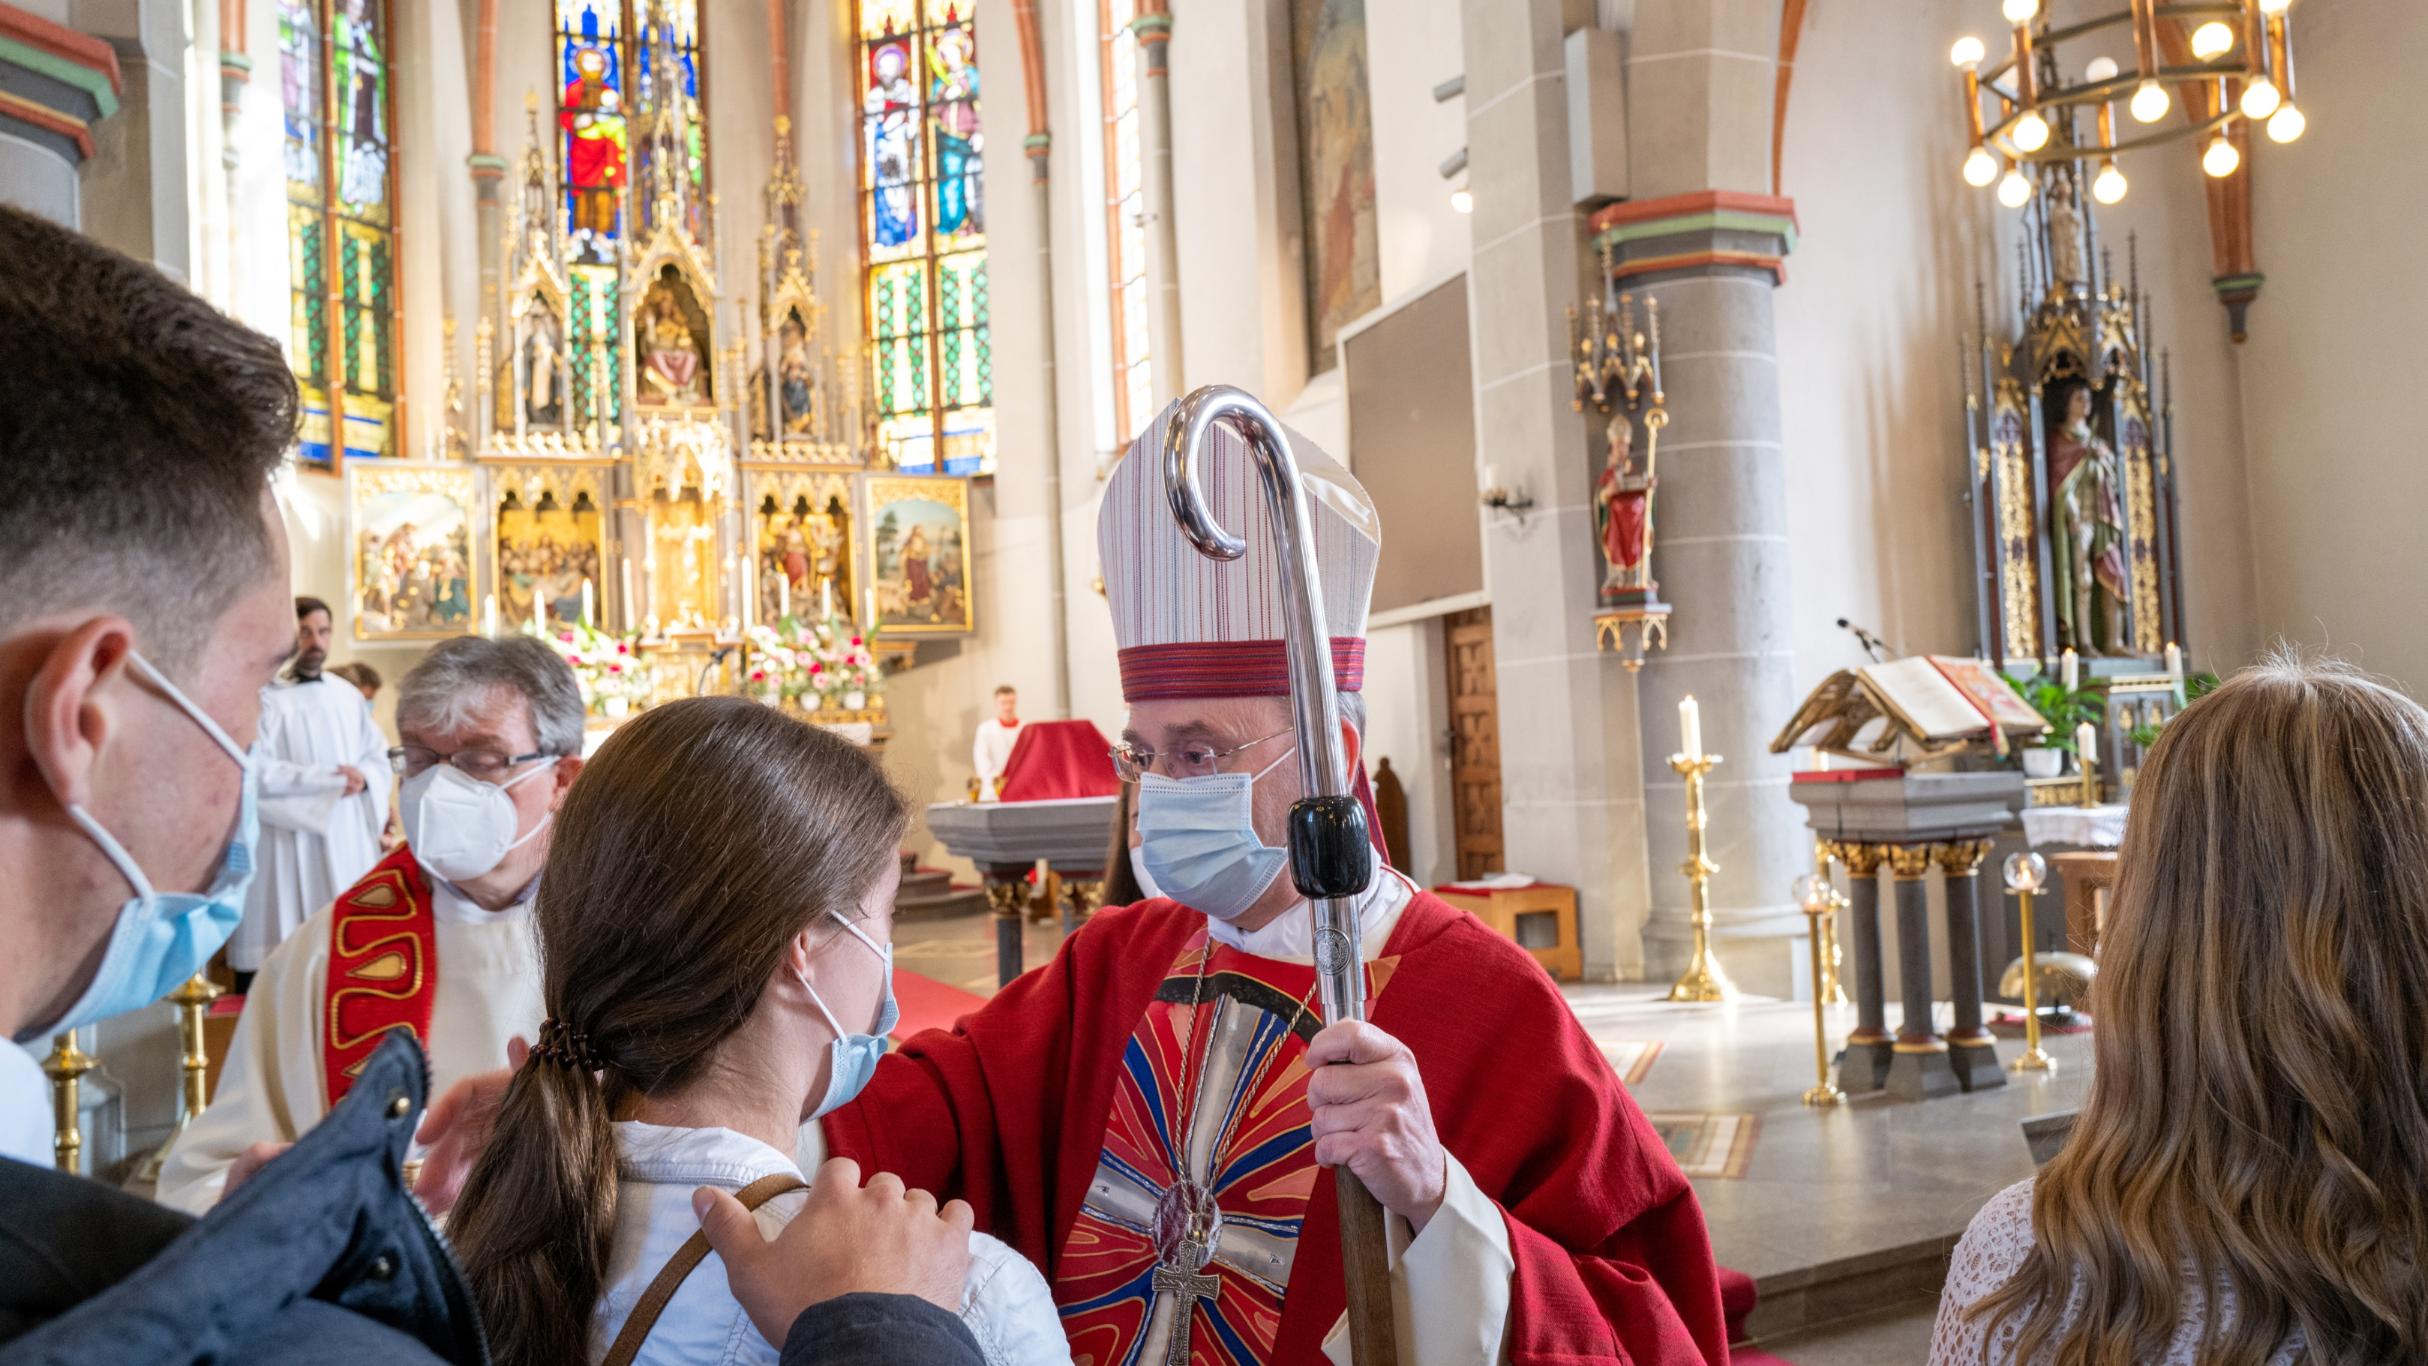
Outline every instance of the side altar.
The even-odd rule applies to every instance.
[[[1975,556],[1975,596],[1980,654],[2014,672],[2050,669],[2064,649],[2129,672],[2159,663],[2167,645],[2184,643],[2170,394],[2165,360],[2148,346],[2148,302],[2139,284],[2137,252],[2129,242],[2127,275],[2118,278],[2080,187],[2086,183],[2080,161],[2038,167],[2039,183],[2019,253],[2018,332],[1993,334],[1985,291],[1978,287],[1974,335],[1966,340],[1964,421]]]

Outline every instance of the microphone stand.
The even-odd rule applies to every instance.
[[[1290,812],[1289,841],[1293,882],[1310,903],[1318,984],[1326,1023],[1366,1018],[1361,927],[1357,902],[1373,878],[1373,849],[1363,810],[1350,791],[1341,744],[1340,717],[1313,530],[1295,457],[1280,423],[1260,401],[1234,386],[1205,386],[1184,397],[1166,430],[1159,459],[1168,503],[1183,532],[1203,555],[1226,561],[1243,557],[1247,543],[1218,524],[1202,493],[1202,460],[1217,425],[1227,427],[1247,444],[1269,508],[1285,623],[1302,796]],[[1395,1366],[1396,1345],[1383,1207],[1347,1167],[1334,1169],[1352,1357],[1356,1366]]]

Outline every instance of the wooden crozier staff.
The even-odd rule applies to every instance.
[[[1281,424],[1260,401],[1236,387],[1204,386],[1185,397],[1166,430],[1160,463],[1169,504],[1182,530],[1201,553],[1221,561],[1241,559],[1247,544],[1217,523],[1201,490],[1200,458],[1216,424],[1226,425],[1247,443],[1270,509],[1285,619],[1297,753],[1304,797],[1292,807],[1289,828],[1290,866],[1295,887],[1311,904],[1317,980],[1326,1023],[1366,1018],[1359,897],[1373,879],[1373,847],[1363,809],[1351,793],[1341,749],[1340,718],[1312,523],[1308,515],[1296,460]],[[1396,1346],[1383,1206],[1346,1167],[1334,1169],[1352,1356],[1356,1366],[1396,1366]]]

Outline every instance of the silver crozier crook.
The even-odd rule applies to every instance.
[[[1339,710],[1314,536],[1297,464],[1282,426],[1261,402],[1237,387],[1202,386],[1183,398],[1165,432],[1161,461],[1167,500],[1182,530],[1202,554],[1224,561],[1241,559],[1247,543],[1218,524],[1201,491],[1201,462],[1216,424],[1227,426],[1247,444],[1265,494],[1273,527],[1303,796],[1290,813],[1289,844],[1293,882],[1310,904],[1318,985],[1326,1023],[1366,1018],[1360,915],[1356,901],[1373,877],[1373,848],[1363,809],[1350,791],[1342,749]],[[1348,1169],[1333,1170],[1340,1213],[1345,1287],[1355,1366],[1389,1366],[1397,1357],[1382,1206]]]

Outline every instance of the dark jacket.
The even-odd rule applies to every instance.
[[[476,1310],[459,1267],[401,1178],[402,1160],[426,1099],[427,1069],[418,1046],[393,1036],[376,1051],[345,1099],[292,1147],[198,1221],[99,1183],[0,1158],[0,1363],[264,1362],[486,1366],[488,1358]],[[981,1366],[979,1348],[956,1316],[908,1296],[854,1295],[805,1310],[783,1347],[785,1366]]]

